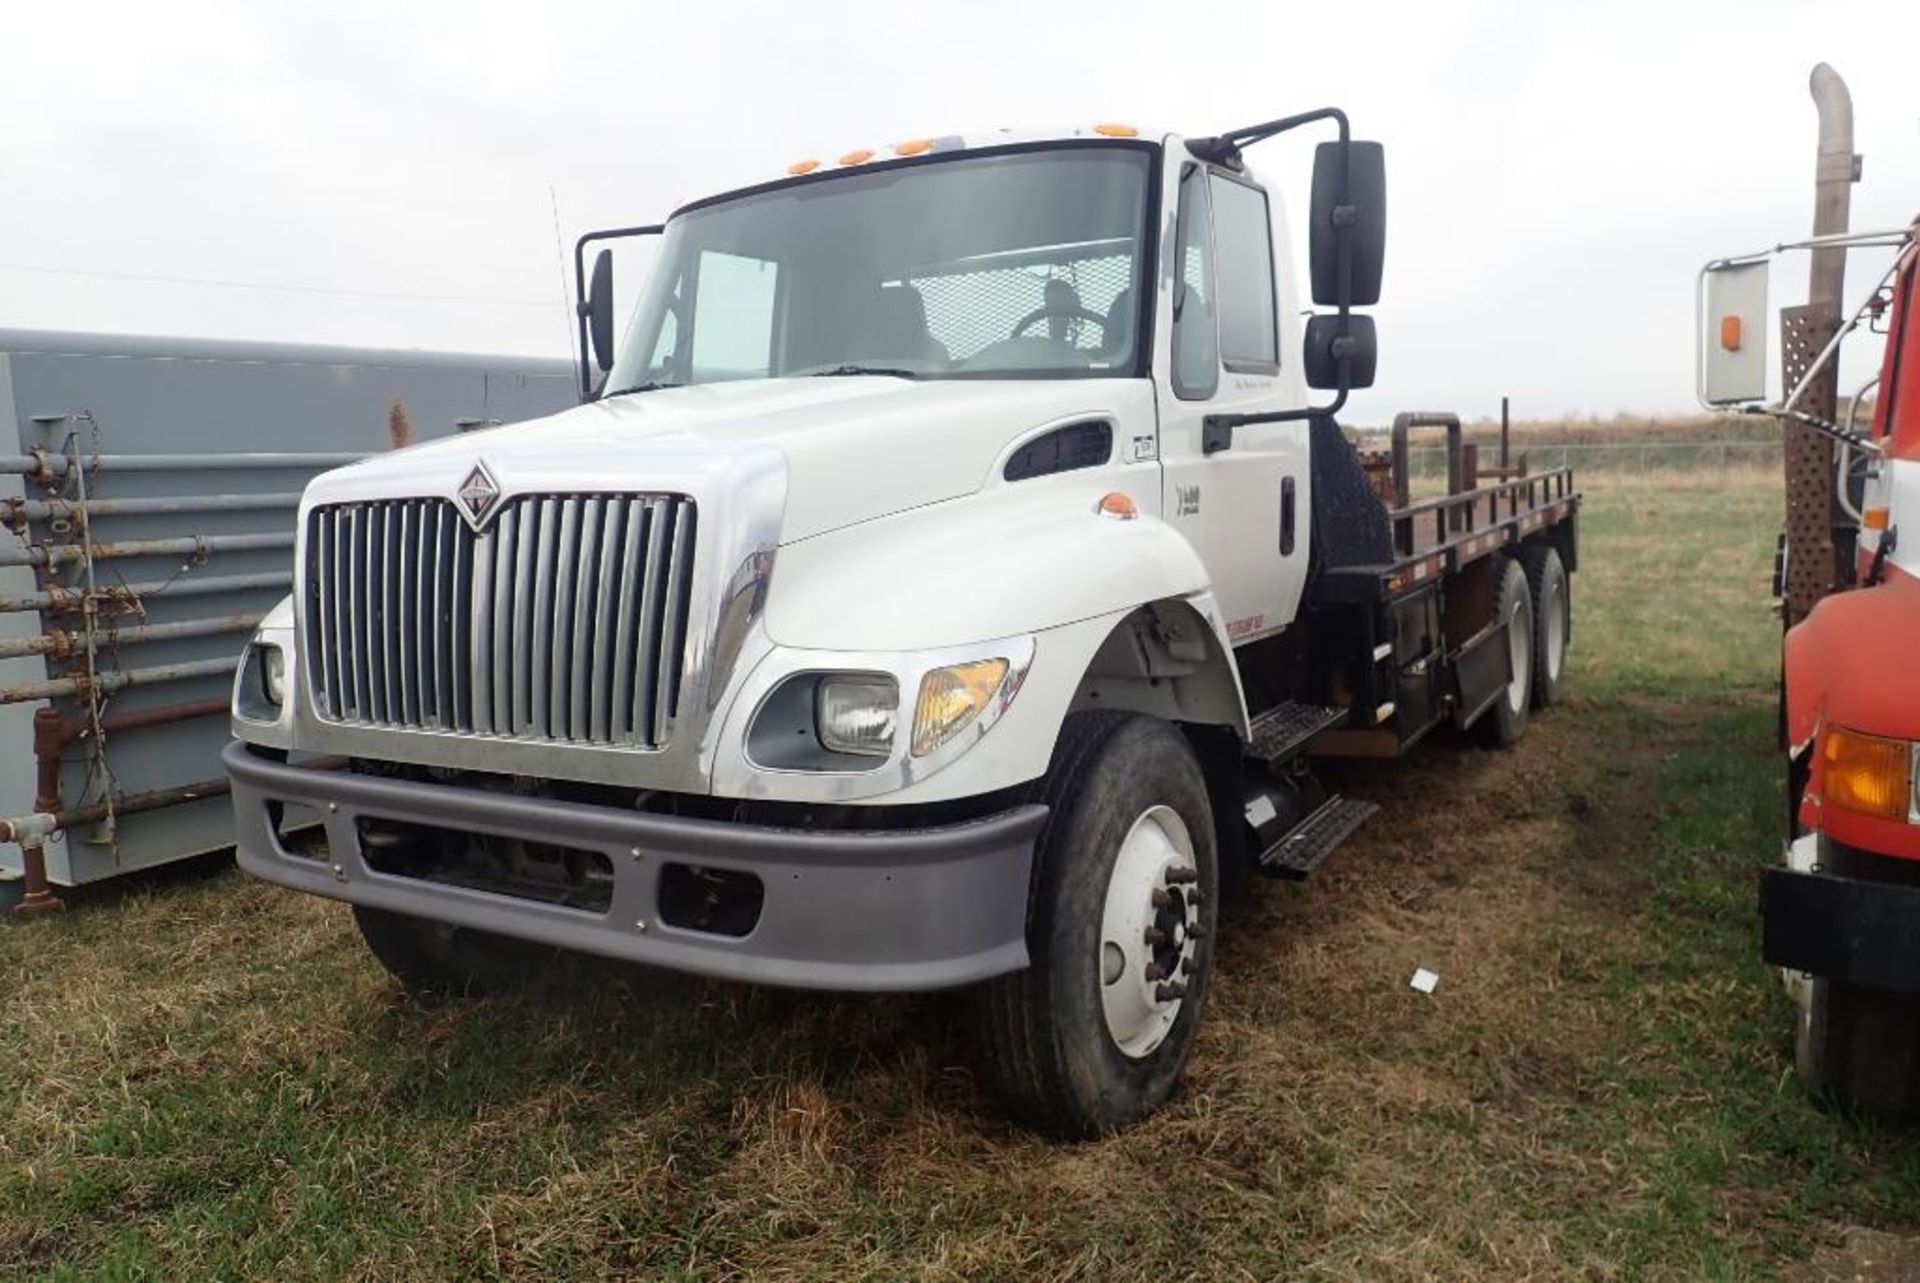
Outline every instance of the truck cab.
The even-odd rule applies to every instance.
[[[1309,765],[1315,751],[1394,756],[1446,720],[1509,744],[1559,688],[1578,497],[1567,473],[1513,474],[1414,503],[1406,475],[1368,469],[1332,417],[1375,366],[1372,322],[1354,310],[1378,300],[1385,231],[1382,153],[1329,108],[1200,139],[1113,125],[922,139],[800,162],[773,180],[688,204],[659,225],[587,236],[577,252],[583,405],[556,416],[372,458],[316,479],[301,502],[297,589],[254,638],[236,680],[230,769],[243,868],[286,886],[349,901],[374,954],[413,988],[469,990],[514,982],[566,947],[727,979],[850,991],[963,990],[983,1080],[1019,1119],[1072,1136],[1125,1126],[1173,1091],[1205,1000],[1219,912],[1255,871],[1302,877],[1373,810],[1321,788]],[[1314,317],[1302,327],[1283,203],[1246,162],[1247,147],[1307,125],[1328,125],[1307,204]],[[656,264],[617,340],[606,239],[657,235]]]
[[[1778,969],[1794,1009],[1796,1069],[1807,1089],[1860,1112],[1899,1118],[1920,1114],[1920,953],[1912,944],[1920,916],[1920,678],[1909,658],[1920,623],[1920,384],[1920,220],[1902,229],[1848,230],[1848,187],[1861,176],[1860,158],[1853,154],[1851,96],[1833,68],[1819,63],[1809,81],[1821,122],[1813,238],[1708,263],[1700,272],[1697,365],[1702,405],[1774,415],[1786,432],[1786,515],[1774,585],[1784,629],[1779,728],[1785,762],[1787,821],[1778,860],[1760,876],[1761,954]],[[1782,373],[1779,399],[1768,399],[1766,345],[1770,265],[1795,250],[1811,253],[1809,303],[1781,309]],[[1867,332],[1885,335],[1878,371],[1841,406],[1836,372],[1850,336]],[[1841,289],[1850,251],[1892,250],[1892,263],[1851,316],[1842,316]]]

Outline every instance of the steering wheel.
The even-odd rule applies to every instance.
[[[1107,322],[1105,317],[1078,305],[1058,304],[1044,304],[1029,313],[1013,327],[1010,338],[1019,338],[1038,321],[1054,318],[1075,319],[1090,321],[1100,326],[1104,335]]]

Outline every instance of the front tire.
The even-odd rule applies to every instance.
[[[1892,1120],[1920,1118],[1920,996],[1869,988],[1823,977],[1808,977],[1807,1001],[1796,1009],[1795,1063],[1799,1076],[1810,1092],[1856,1112]],[[1843,877],[1896,877],[1905,881],[1920,880],[1907,862],[1872,856],[1821,837],[1817,866]]]
[[[1796,1069],[1809,1090],[1857,1113],[1900,1121],[1920,1115],[1920,996],[1869,989],[1819,977],[1812,978],[1810,1001],[1798,1014],[1796,1030]]]
[[[1074,715],[1064,726],[1043,791],[1051,813],[1038,841],[1028,925],[1029,968],[988,982],[971,994],[971,1042],[982,1081],[1017,1121],[1071,1139],[1111,1133],[1146,1116],[1172,1093],[1190,1054],[1209,983],[1218,886],[1217,849],[1205,779],[1191,747],[1175,726],[1149,717],[1104,712]]]
[[[354,919],[370,951],[388,972],[416,997],[431,998],[478,996],[506,991],[526,984],[553,966],[561,951],[504,936],[354,904]]]

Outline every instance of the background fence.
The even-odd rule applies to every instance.
[[[1609,443],[1514,443],[1513,452],[1517,459],[1523,455],[1534,472],[1569,466],[1580,472],[1628,473],[1712,472],[1738,468],[1780,468],[1781,446],[1777,440],[1723,440],[1719,441],[1633,441]],[[1417,480],[1446,477],[1446,453],[1444,445],[1413,445],[1409,453],[1410,473]],[[1483,470],[1498,463],[1498,441],[1480,443],[1480,462]],[[1387,448],[1384,435],[1377,443],[1378,448]],[[1374,447],[1371,437],[1362,443]]]

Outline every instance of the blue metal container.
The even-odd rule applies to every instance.
[[[0,446],[0,635],[0,833],[36,833],[55,815],[54,833],[37,841],[52,883],[76,885],[230,846],[231,817],[219,752],[229,738],[226,708],[235,661],[255,621],[290,589],[296,503],[311,476],[377,450],[554,412],[575,402],[574,370],[569,362],[205,340],[164,339],[0,330],[0,421],[14,435]],[[25,870],[26,849],[14,841],[0,846],[0,900]]]

